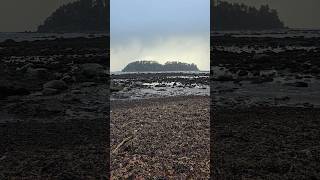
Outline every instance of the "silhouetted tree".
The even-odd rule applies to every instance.
[[[276,10],[270,9],[268,5],[263,5],[258,9],[244,5],[245,4],[231,3],[221,1],[217,4],[213,4],[214,0],[212,0],[211,13],[212,11],[211,25],[211,29],[216,30],[257,30],[280,29],[284,29],[284,24],[279,20],[278,14]]]
[[[54,12],[45,20],[44,24],[38,27],[38,32],[95,32],[99,31],[100,32],[105,31],[103,32],[108,32],[109,26],[109,1],[105,0],[81,0],[64,5],[63,5]]]

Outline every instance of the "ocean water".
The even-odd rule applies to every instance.
[[[320,37],[320,30],[318,29],[288,29],[290,30],[258,31],[213,31],[211,32],[211,36],[220,36],[228,34],[230,34],[235,37],[273,37],[277,38],[290,37],[303,36],[307,38],[318,37]],[[29,41],[40,40],[60,38],[66,38],[87,37],[85,38],[96,37],[107,36],[110,34],[104,33],[38,33],[16,32],[0,32],[0,42],[2,42],[8,39],[10,39],[14,40],[18,42],[25,41]]]
[[[17,42],[26,41],[45,40],[52,40],[56,38],[71,38],[84,37],[88,38],[97,37],[106,36],[109,34],[103,33],[28,33],[20,32],[22,33],[16,32],[0,32],[0,42],[2,42],[8,39],[11,39]]]
[[[276,30],[256,31],[211,31],[211,36],[222,36],[228,34],[233,36],[234,37],[267,37],[276,38],[295,37],[302,36],[306,38],[320,37],[320,29],[287,29],[283,30]]]

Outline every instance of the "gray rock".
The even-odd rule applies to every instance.
[[[26,72],[28,69],[33,67],[33,64],[31,63],[29,63],[19,68],[17,68],[17,71]]]
[[[60,80],[52,80],[54,81],[50,81],[44,84],[43,87],[44,89],[49,88],[59,90],[63,90],[68,89],[68,87],[66,83],[64,81]]]
[[[62,79],[61,80],[67,83],[70,83],[74,81],[72,77],[70,75],[66,74],[62,77]]]
[[[113,92],[118,92],[124,89],[125,88],[121,85],[115,83],[111,83],[110,86],[110,91]]]
[[[234,79],[232,75],[221,75],[219,76],[218,76],[216,80],[219,81],[233,81]]]
[[[60,92],[56,89],[50,88],[44,88],[42,92],[43,95],[48,96],[57,94]]]
[[[83,82],[82,84],[81,82],[81,87],[90,87],[98,85],[94,82]]]
[[[123,90],[125,92],[127,92],[131,90],[131,88],[129,87],[124,87]]]
[[[26,72],[26,74],[28,77],[35,78],[44,79],[48,78],[48,70],[45,68],[35,68],[29,67]]]
[[[265,54],[256,54],[251,58],[254,60],[260,60],[264,58],[267,58],[269,56]]]
[[[102,75],[103,73],[104,75],[104,69],[102,65],[95,63],[85,63],[87,64],[82,64],[81,66],[82,74],[87,77],[90,78],[91,78]]]
[[[71,93],[74,94],[81,94],[81,91],[79,90],[72,90]]]
[[[63,77],[62,73],[57,72],[55,73],[54,74],[54,78],[57,79],[61,79]]]
[[[248,71],[241,70],[238,72],[238,76],[247,76],[248,75]]]

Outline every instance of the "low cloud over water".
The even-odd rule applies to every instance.
[[[167,61],[179,61],[189,63],[195,63],[200,70],[209,70],[210,48],[210,43],[209,34],[207,35],[196,35],[176,36],[156,37],[148,40],[136,38],[131,38],[125,42],[121,41],[121,43],[111,43],[111,71],[119,71],[123,69],[128,63],[139,60],[154,60],[164,64]]]
[[[128,63],[139,60],[154,60],[163,63],[167,61],[178,61],[197,64],[200,70],[209,70],[210,42],[210,0],[204,0],[198,1],[190,0],[111,0],[111,16],[110,20],[111,36],[111,71],[118,71],[123,69]]]

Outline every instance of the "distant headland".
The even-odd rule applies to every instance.
[[[167,62],[163,65],[159,63],[156,61],[136,61],[131,63],[130,63],[121,71],[124,72],[149,72],[154,71],[152,72],[171,71],[199,71],[197,65],[193,64],[194,63],[190,64],[176,61],[169,61]]]

